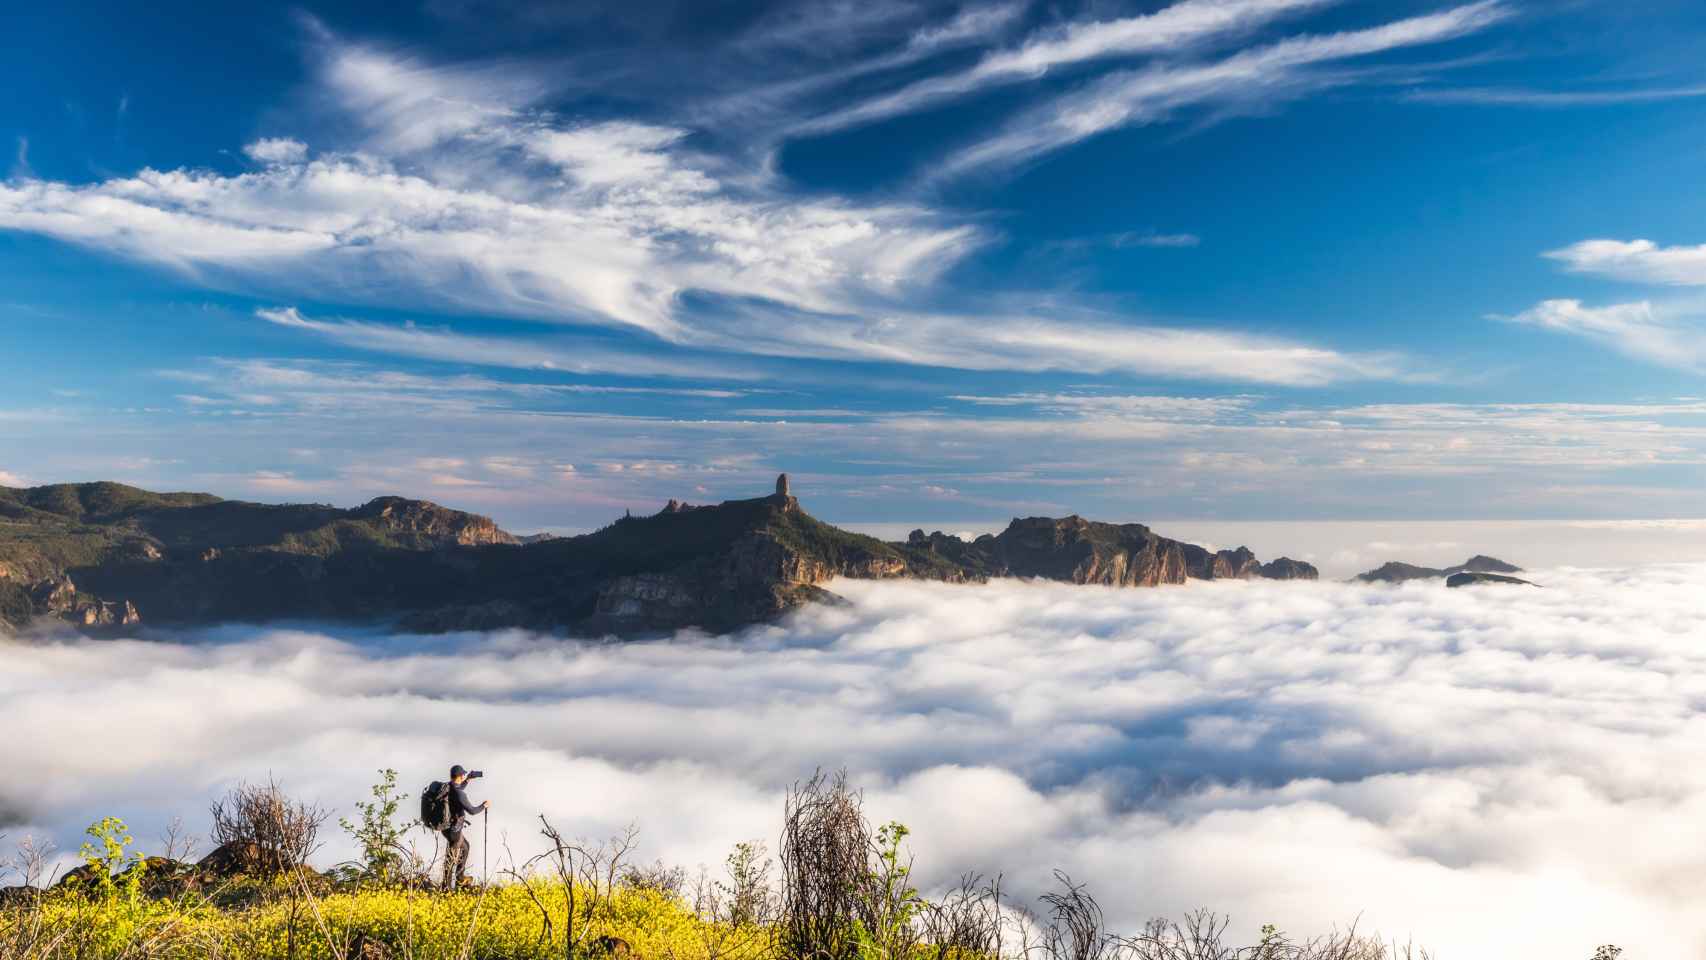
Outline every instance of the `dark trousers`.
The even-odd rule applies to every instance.
[[[441,832],[447,844],[445,855],[443,884],[446,890],[454,890],[465,881],[465,870],[470,851],[470,844],[463,834],[463,829],[459,826]]]

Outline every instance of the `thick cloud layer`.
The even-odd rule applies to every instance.
[[[1695,905],[1706,891],[1706,723],[1695,715],[1706,694],[1706,564],[1535,573],[1546,589],[1209,582],[1149,591],[1006,582],[979,588],[912,583],[838,583],[851,606],[809,609],[785,624],[731,636],[624,645],[574,643],[517,633],[424,638],[319,628],[241,627],[127,641],[34,638],[7,644],[0,684],[11,731],[0,746],[0,804],[16,836],[30,831],[73,849],[81,826],[106,813],[124,816],[150,837],[174,814],[201,828],[207,800],[237,779],[276,776],[295,792],[348,812],[380,766],[396,766],[412,788],[456,761],[489,771],[473,795],[494,798],[493,839],[530,852],[536,813],[591,837],[637,821],[647,859],[714,865],[737,840],[774,838],[784,786],[821,766],[845,766],[866,789],[871,814],[911,824],[924,880],[938,884],[966,869],[1004,870],[1014,889],[1034,894],[1057,866],[1090,883],[1120,925],[1205,904],[1231,913],[1243,933],[1266,921],[1313,932],[1352,920],[1458,958],[1586,955],[1596,943],[1619,942],[1645,958],[1700,956],[1706,931]],[[322,859],[349,856],[351,844],[335,837]]]

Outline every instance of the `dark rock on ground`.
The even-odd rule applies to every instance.
[[[202,875],[199,866],[164,857],[150,856],[144,858],[142,867],[141,886],[144,895],[151,897],[172,897],[199,886]],[[116,882],[125,883],[136,866],[129,868],[115,878]]]
[[[392,948],[379,936],[364,930],[359,930],[350,935],[347,946],[343,953],[347,960],[389,960],[393,955]]]
[[[590,957],[609,958],[613,960],[623,960],[633,957],[635,953],[630,943],[624,939],[608,935],[603,935],[591,940],[586,947],[586,955]]]
[[[226,879],[246,875],[251,869],[251,865],[260,862],[260,849],[253,844],[226,843],[217,847],[195,863],[195,870],[205,877],[211,879]]]
[[[89,864],[85,864],[69,870],[58,879],[52,886],[56,889],[74,889],[81,886],[97,883],[102,873],[99,868]]]

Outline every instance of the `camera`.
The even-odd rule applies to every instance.
[[[468,772],[467,778],[469,781],[483,777],[483,771],[477,770]]]

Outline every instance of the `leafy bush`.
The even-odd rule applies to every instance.
[[[350,878],[372,881],[383,885],[414,878],[422,872],[414,854],[403,842],[409,823],[398,824],[397,811],[409,794],[397,792],[397,770],[387,768],[379,771],[380,779],[372,788],[372,800],[356,802],[360,822],[353,822],[347,818],[339,818],[340,826],[354,838],[362,849],[362,861]]]

